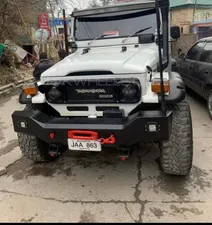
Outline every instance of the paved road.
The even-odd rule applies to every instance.
[[[211,175],[212,169],[212,124],[207,114],[205,102],[201,99],[192,94],[187,97],[192,109],[194,132],[194,165],[190,176],[186,178],[171,177],[163,174],[160,170],[158,164],[159,151],[157,147],[154,147],[151,152],[143,157],[138,157],[150,149],[148,145],[140,147],[139,151],[135,151],[130,160],[125,162],[117,161],[115,152],[110,150],[97,154],[80,154],[68,152],[57,162],[46,164],[35,164],[24,158],[8,168],[7,175],[0,177],[0,212],[1,210],[0,222],[103,222],[174,222],[178,221],[197,222],[208,222],[212,220],[212,216],[211,212],[212,208],[212,179]],[[12,131],[10,118],[11,110],[15,108],[20,108],[17,102],[17,96],[3,102],[0,109],[1,117],[1,152],[6,152],[16,145],[15,143],[16,136]]]

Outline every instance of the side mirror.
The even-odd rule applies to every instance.
[[[181,35],[180,31],[180,27],[178,26],[173,26],[172,28],[171,26],[171,31],[170,32],[171,38],[177,40],[175,39],[179,39]]]

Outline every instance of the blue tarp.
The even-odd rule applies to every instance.
[[[60,26],[64,24],[64,23],[63,19],[55,18],[55,20],[51,19],[49,21],[51,27],[55,26],[56,23],[56,26]],[[67,26],[69,22],[67,19],[66,22]]]

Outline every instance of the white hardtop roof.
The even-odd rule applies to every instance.
[[[115,4],[107,6],[101,7],[92,8],[81,10],[74,11],[72,14],[73,17],[87,16],[92,15],[107,13],[111,12],[117,12],[135,10],[146,9],[151,8],[155,8],[155,0],[134,0],[130,2],[119,2]]]
[[[202,41],[212,41],[212,36],[210,37],[208,37],[200,39],[199,42]]]

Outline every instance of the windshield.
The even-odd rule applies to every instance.
[[[128,12],[110,13],[103,14],[76,18],[75,25],[75,41],[81,41],[92,40],[102,35],[103,36],[99,39],[104,38],[110,38],[127,37],[137,31],[147,27],[152,27],[142,33],[145,34],[154,33],[157,27],[156,20],[156,14],[155,9],[147,9],[145,10],[136,10]]]

